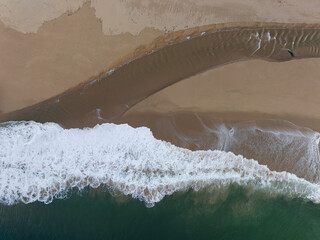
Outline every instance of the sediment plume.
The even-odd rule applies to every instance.
[[[262,59],[270,61],[286,61],[294,59],[316,57],[320,56],[319,50],[320,42],[320,25],[264,23],[233,23],[204,26],[180,31],[166,35],[157,39],[149,45],[139,48],[135,51],[106,69],[100,76],[94,77],[86,82],[55,97],[36,105],[1,116],[0,121],[19,120],[32,120],[40,122],[55,122],[67,127],[88,127],[104,122],[113,122],[120,118],[126,111],[139,102],[156,92],[186,78],[211,68],[238,61],[253,59]]]

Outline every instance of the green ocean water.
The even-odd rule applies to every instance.
[[[151,208],[147,208],[143,202],[129,197],[114,196],[106,191],[87,189],[79,194],[72,193],[68,199],[61,200],[57,199],[48,205],[38,202],[30,204],[19,204],[11,206],[0,205],[0,239],[226,239],[238,240],[243,239],[320,239],[320,205],[303,199],[294,199],[283,196],[272,197],[266,192],[253,191],[235,185],[220,193],[208,190],[181,192],[168,196]]]

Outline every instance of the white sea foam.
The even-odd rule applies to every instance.
[[[234,183],[253,186],[257,188],[265,188],[273,192],[289,195],[295,197],[303,197],[318,202],[320,198],[319,185],[310,183],[289,173],[271,171],[265,166],[259,165],[257,161],[246,159],[229,152],[219,151],[192,151],[177,147],[167,142],[155,139],[148,128],[133,128],[127,125],[104,124],[88,129],[64,129],[53,123],[42,124],[33,122],[11,122],[4,124],[0,124],[0,201],[4,204],[14,204],[21,201],[27,203],[38,201],[49,203],[56,197],[63,197],[64,192],[73,187],[81,189],[87,186],[95,188],[103,184],[122,193],[144,201],[150,206],[176,191],[183,191],[191,188],[197,190],[209,185],[224,186]]]

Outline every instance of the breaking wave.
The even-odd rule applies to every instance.
[[[184,191],[190,189],[198,190],[208,186],[222,187],[234,184],[254,187],[254,189],[265,189],[273,193],[294,197],[302,197],[316,202],[320,202],[320,189],[318,184],[309,182],[291,173],[271,171],[267,166],[259,164],[256,160],[248,159],[230,152],[216,150],[198,151],[193,151],[175,146],[167,142],[155,139],[147,127],[133,128],[128,125],[102,124],[93,128],[77,129],[65,129],[54,123],[17,122],[0,123],[0,203],[10,205],[20,202],[27,203],[38,201],[49,203],[55,198],[64,198],[67,191],[73,188],[83,189],[88,186],[96,188],[102,185],[126,195],[130,195],[145,202],[147,206],[151,206],[177,191]]]

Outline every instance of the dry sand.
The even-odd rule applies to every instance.
[[[317,0],[266,0],[175,0],[91,0],[90,5],[95,11],[95,16],[102,21],[102,29],[105,34],[111,35],[129,32],[135,35],[139,34],[145,27],[152,27],[164,31],[174,31],[204,25],[228,22],[267,22],[310,23],[319,23],[320,19],[320,12],[319,14],[320,2]],[[0,0],[0,20],[7,26],[23,33],[36,33],[43,23],[54,19],[65,13],[70,15],[78,10],[88,0]]]

